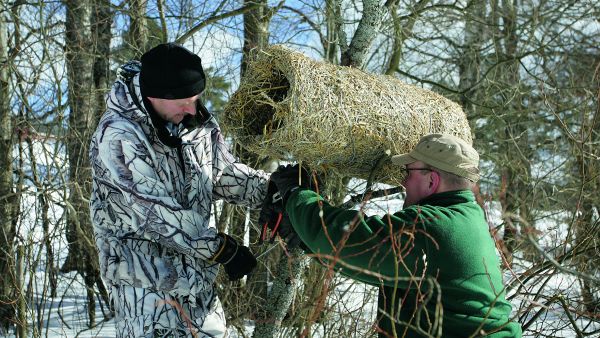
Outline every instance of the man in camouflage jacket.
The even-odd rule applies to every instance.
[[[91,140],[90,156],[93,172],[93,187],[90,205],[102,276],[109,290],[114,309],[117,337],[177,337],[181,336],[218,337],[225,332],[224,316],[215,292],[215,278],[221,263],[231,280],[240,279],[255,267],[257,261],[247,247],[240,245],[226,234],[219,233],[210,219],[212,201],[219,199],[259,209],[265,197],[268,175],[236,161],[228,150],[216,121],[201,103],[198,97],[205,85],[205,78],[199,57],[183,47],[173,44],[162,44],[144,54],[140,62],[132,61],[120,68],[117,79],[107,97],[107,108]]]

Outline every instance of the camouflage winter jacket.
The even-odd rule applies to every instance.
[[[208,259],[213,256],[220,244],[214,224],[210,222],[211,206],[215,199],[219,199],[256,208],[260,207],[264,198],[268,176],[236,161],[228,150],[216,121],[212,116],[205,116],[201,126],[192,130],[166,123],[173,132],[171,139],[179,142],[164,142],[158,135],[157,124],[145,108],[139,86],[139,63],[133,62],[121,67],[116,81],[107,97],[107,110],[102,117],[91,141],[90,158],[93,171],[93,184],[90,205],[96,243],[98,249],[102,278],[110,285],[126,285],[164,291],[175,296],[189,296],[193,302],[198,293],[212,288],[219,267]]]

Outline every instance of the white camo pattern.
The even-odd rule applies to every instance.
[[[211,206],[215,198],[255,208],[260,208],[266,192],[267,175],[236,161],[228,150],[216,121],[212,117],[202,126],[191,131],[179,129],[179,136],[183,141],[181,152],[160,142],[148,113],[135,105],[123,76],[119,76],[107,98],[107,110],[101,119],[91,141],[90,156],[93,172],[93,185],[90,205],[96,243],[99,253],[101,274],[113,297],[121,296],[114,302],[120,337],[152,336],[152,328],[173,329],[167,335],[178,336],[177,332],[189,332],[189,324],[184,321],[174,302],[184,307],[185,312],[193,315],[194,330],[199,330],[207,313],[215,301],[214,282],[219,266],[207,259],[214,255],[220,244],[215,227],[209,223]],[[139,89],[139,74],[133,77],[134,90],[139,102],[143,102]],[[129,70],[139,67],[139,63],[129,63]]]

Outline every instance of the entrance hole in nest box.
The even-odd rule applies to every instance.
[[[279,126],[279,121],[274,121],[275,107],[267,101],[277,104],[286,99],[290,88],[290,84],[286,77],[279,71],[274,71],[268,81],[261,82],[256,91],[262,93],[268,97],[268,101],[263,96],[254,102],[252,115],[254,115],[252,122],[248,127],[247,130],[251,135],[261,135],[275,131]]]

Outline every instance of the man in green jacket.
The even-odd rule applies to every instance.
[[[367,217],[359,211],[341,209],[332,206],[310,188],[310,180],[306,171],[297,166],[279,168],[271,177],[283,198],[283,204],[296,233],[317,259],[347,276],[366,283],[380,287],[378,306],[377,330],[380,337],[521,337],[522,331],[519,323],[510,321],[511,306],[506,299],[499,263],[482,209],[476,202],[471,189],[479,177],[479,154],[468,144],[455,136],[433,134],[423,137],[410,153],[393,156],[391,160],[404,175],[403,185],[407,191],[403,210],[382,217],[376,216]],[[303,183],[297,178],[304,177]]]

